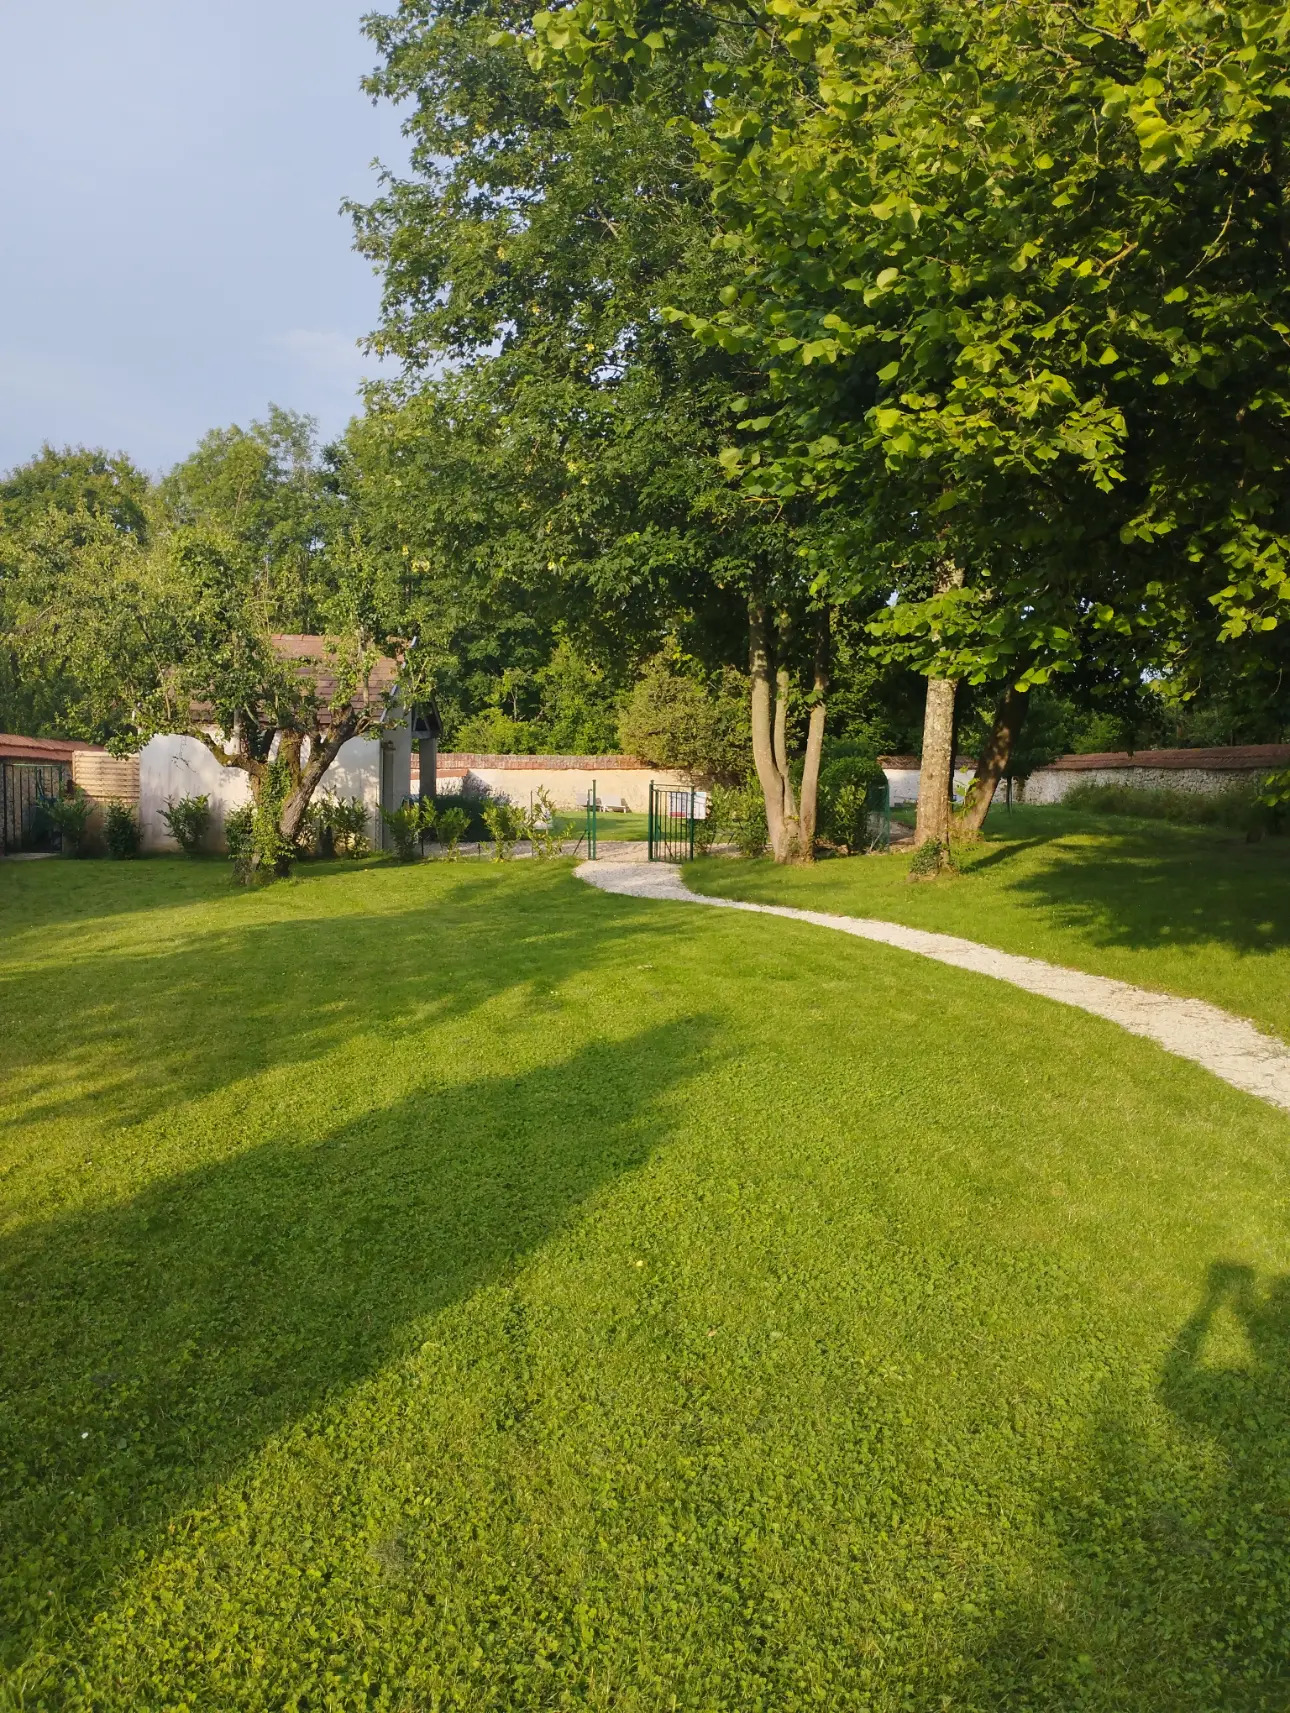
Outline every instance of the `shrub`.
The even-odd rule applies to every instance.
[[[932,879],[943,873],[953,871],[954,866],[949,845],[937,839],[927,839],[915,849],[910,862],[907,878],[913,881]]]
[[[495,861],[507,860],[512,856],[515,843],[526,833],[526,816],[503,798],[488,804],[483,810],[483,819],[495,846]]]
[[[169,801],[160,814],[170,834],[187,854],[196,854],[209,828],[211,817],[209,798],[206,794]]]
[[[123,801],[113,799],[107,803],[105,818],[105,838],[109,858],[128,859],[138,856],[141,832],[138,819],[133,809]]]
[[[456,861],[460,842],[470,826],[470,816],[465,809],[456,804],[437,811],[436,826],[438,840],[446,857]]]
[[[718,787],[713,790],[710,807],[711,832],[706,838],[705,848],[709,848],[716,839],[733,843],[740,854],[746,857],[755,857],[764,854],[768,838],[768,830],[764,799],[759,787],[755,784],[736,787]]]
[[[560,854],[562,847],[562,839],[556,825],[555,808],[549,793],[544,787],[540,787],[535,794],[532,808],[526,820],[525,830],[535,857],[544,860]]]
[[[871,806],[874,794],[885,786],[885,775],[872,755],[848,755],[829,761],[821,771],[819,784],[818,825],[821,837],[851,854],[873,848],[878,836],[876,819]]]
[[[249,803],[225,814],[224,833],[228,855],[236,864],[250,857],[254,807]]]
[[[408,802],[393,811],[382,808],[381,815],[392,840],[397,861],[406,862],[414,861],[421,851],[423,839],[434,826],[436,812],[433,802],[427,799],[420,802]]]
[[[367,832],[368,816],[365,804],[357,796],[345,801],[332,796],[322,796],[313,802],[306,814],[306,825],[317,855],[324,857],[339,855],[354,857],[365,854],[369,847]]]
[[[731,667],[708,676],[674,650],[666,650],[647,662],[618,719],[621,749],[655,766],[670,768],[735,787],[747,778],[752,761],[748,678]]]
[[[73,786],[69,793],[41,800],[40,815],[45,825],[60,834],[62,850],[65,855],[86,855],[86,829],[93,807],[92,800],[78,787]]]

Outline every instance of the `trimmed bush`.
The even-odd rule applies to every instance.
[[[817,826],[821,838],[851,855],[871,849],[877,838],[875,817],[870,808],[872,795],[885,785],[885,774],[873,755],[856,754],[830,759],[820,773]]]
[[[131,806],[122,801],[113,799],[107,803],[105,817],[105,840],[109,857],[115,859],[127,859],[136,857],[139,851],[141,831],[138,819]]]
[[[436,835],[445,857],[452,861],[457,859],[461,840],[470,827],[470,815],[462,806],[454,805],[437,810],[436,819]]]
[[[432,800],[424,800],[419,802],[409,802],[392,811],[382,808],[381,816],[392,841],[396,858],[402,862],[411,862],[421,854],[422,842],[434,826],[435,810]]]
[[[209,829],[211,814],[208,794],[203,794],[169,801],[160,814],[169,832],[186,854],[192,855],[197,853]]]
[[[60,834],[63,855],[78,856],[87,854],[87,825],[93,809],[93,802],[80,787],[73,787],[69,793],[41,800],[38,807],[39,817],[44,826]]]
[[[228,856],[236,863],[248,859],[252,846],[253,806],[249,803],[227,813],[224,822],[224,832]]]

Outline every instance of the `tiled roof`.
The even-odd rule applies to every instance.
[[[877,758],[879,766],[888,771],[921,771],[921,759],[915,755],[882,755]],[[976,767],[976,757],[958,755],[955,761],[955,771]]]
[[[1108,769],[1135,769],[1229,771],[1259,771],[1290,767],[1290,746],[1283,743],[1186,749],[1141,750],[1134,752],[1106,752],[1083,755],[1064,755],[1048,765],[1051,769],[1061,771],[1086,771]]]
[[[21,735],[0,733],[0,760],[70,764],[72,757],[76,752],[92,751],[104,753],[100,747],[81,740],[66,740],[28,737]]]
[[[275,650],[283,659],[300,661],[302,672],[311,676],[321,703],[330,703],[337,691],[337,674],[329,658],[326,637],[320,635],[278,633],[270,637]],[[396,661],[388,657],[379,657],[368,676],[365,698],[361,692],[355,699],[359,706],[368,706],[384,698],[397,682],[399,668]]]

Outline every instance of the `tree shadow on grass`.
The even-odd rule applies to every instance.
[[[1290,1280],[1282,1276],[1261,1289],[1250,1267],[1218,1262],[1211,1267],[1200,1303],[1177,1337],[1164,1363],[1157,1396],[1168,1412],[1162,1432],[1145,1433],[1142,1414],[1129,1405],[1105,1410],[1092,1438],[1091,1477],[1072,1479],[1050,1495],[1045,1510],[1059,1546],[1059,1560],[989,1636],[967,1649],[973,1664],[953,1685],[952,1706],[976,1709],[1132,1709],[1147,1713],[1283,1713],[1290,1702]]]
[[[423,1337],[425,1319],[498,1278],[562,1229],[598,1190],[640,1166],[669,1135],[669,1095],[706,1053],[711,1025],[698,1015],[615,1043],[598,1043],[525,1075],[488,1077],[379,1108],[310,1146],[289,1135],[223,1163],[157,1184],[125,1205],[27,1228],[0,1248],[0,1456],[6,1497],[0,1522],[0,1665],[13,1670],[32,1650],[54,1657],[129,1566],[156,1544],[167,1520],[197,1502],[278,1430],[407,1352]]]
[[[1054,821],[1055,811],[1043,817],[1041,836],[1007,839],[997,860],[1002,866],[1010,853],[1048,844],[1047,854],[1030,858],[1023,873],[1000,875],[1003,891],[1023,905],[1036,905],[1057,923],[1101,945],[1140,949],[1179,946],[1224,945],[1246,954],[1267,954],[1290,945],[1290,840],[1269,840],[1252,846],[1237,836],[1209,829],[1130,825],[1070,815],[1069,822]],[[994,853],[972,864],[971,873],[989,869],[996,860]],[[1078,837],[1096,831],[1096,841]]]
[[[208,920],[173,938],[111,943],[0,976],[0,1004],[14,1023],[0,1047],[0,1074],[37,1084],[38,1094],[0,1123],[0,1132],[78,1117],[107,1128],[135,1124],[273,1068],[321,1058],[363,1035],[389,1040],[457,1019],[509,991],[545,993],[617,962],[643,927],[639,913],[573,882],[563,867],[484,876],[443,875],[411,902],[397,892],[372,897],[371,908],[309,913],[314,901],[295,892],[281,916]]]

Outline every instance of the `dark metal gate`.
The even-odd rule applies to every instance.
[[[0,852],[11,854],[25,850],[58,848],[58,835],[40,812],[42,803],[58,797],[71,772],[67,764],[2,761],[0,765]]]
[[[648,835],[648,860],[653,861],[679,862],[693,859],[695,854],[695,820],[704,816],[699,812],[706,809],[706,795],[693,789],[659,786],[651,782],[649,789]]]

